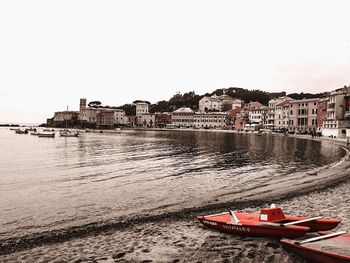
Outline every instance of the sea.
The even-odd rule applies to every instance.
[[[264,135],[240,133],[227,133],[216,131],[154,131],[124,130],[120,133],[86,133],[82,130],[79,137],[68,138],[59,136],[58,131],[55,138],[41,138],[28,134],[18,134],[4,126],[0,131],[0,240],[28,238],[53,231],[65,231],[73,227],[94,226],[135,217],[140,218],[155,214],[163,214],[184,209],[196,209],[222,197],[230,198],[230,193],[237,192],[247,193],[263,185],[273,185],[275,180],[287,178],[293,181],[293,176],[298,173],[334,163],[345,155],[345,150],[324,141],[300,139],[296,137],[270,134]]]

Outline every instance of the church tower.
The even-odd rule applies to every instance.
[[[80,112],[82,112],[86,107],[86,98],[81,98],[80,101]]]

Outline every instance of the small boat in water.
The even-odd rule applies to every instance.
[[[272,237],[282,237],[295,238],[303,236],[308,232],[323,231],[335,228],[340,222],[339,220],[325,219],[321,217],[315,217],[311,218],[292,216],[285,216],[282,210],[273,206],[270,208],[262,209],[259,214],[251,214],[235,212],[231,211],[218,214],[210,215],[205,216],[201,215],[197,217],[200,222],[209,227],[217,229],[224,232],[242,235]]]
[[[60,136],[63,137],[77,137],[79,136],[79,132],[72,132],[68,130],[64,129],[66,130],[60,131]]]
[[[29,134],[37,136],[40,134],[36,131],[33,131]]]
[[[53,132],[39,132],[38,135],[38,137],[42,137],[53,138],[55,137],[55,133]]]
[[[350,235],[345,233],[345,231],[339,231],[341,232],[334,233],[320,232],[316,235],[310,238],[302,240],[303,239],[297,239],[293,240],[287,239],[282,239],[281,242],[284,248],[299,255],[312,262],[325,263],[330,263],[328,262],[337,263],[350,263]]]
[[[28,130],[27,129],[23,130],[22,129],[19,129],[15,130],[16,134],[28,134]]]

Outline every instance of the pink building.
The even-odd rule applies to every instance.
[[[294,100],[289,102],[289,130],[298,132],[309,131],[313,131],[317,129],[318,108],[318,104],[319,98],[313,98],[311,99]]]
[[[317,120],[317,125],[318,129],[321,129],[323,127],[323,123],[327,118],[327,105],[329,100],[328,96],[327,98],[321,98],[319,101],[318,105]]]

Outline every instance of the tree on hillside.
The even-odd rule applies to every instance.
[[[100,106],[103,104],[99,101],[92,101],[88,103],[89,108],[90,107]]]
[[[136,106],[132,104],[124,104],[123,106],[119,107],[119,108],[124,110],[126,115],[131,116],[135,116],[136,114]]]

